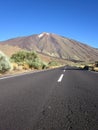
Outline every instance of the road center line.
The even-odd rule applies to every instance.
[[[61,82],[63,78],[64,74],[61,74],[61,75],[58,80],[58,82]]]

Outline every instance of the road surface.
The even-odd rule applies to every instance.
[[[62,67],[60,68],[46,71],[40,72],[21,75],[19,76],[3,78],[0,79],[0,130],[98,130],[98,73],[87,71],[79,70],[74,68],[68,67]]]

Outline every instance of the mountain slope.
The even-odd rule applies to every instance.
[[[63,37],[53,34],[49,33],[48,33],[42,33],[38,35],[34,35],[25,37],[21,37],[12,39],[2,42],[0,42],[2,45],[17,46],[22,49],[30,50],[34,50],[41,53],[51,56],[60,58],[65,59],[72,60],[87,61],[98,60],[98,50],[87,45],[81,43],[74,40],[73,40]]]

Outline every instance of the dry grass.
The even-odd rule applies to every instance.
[[[98,67],[94,67],[94,71],[98,72]]]
[[[25,70],[29,70],[29,65],[25,64],[23,66],[24,71]]]

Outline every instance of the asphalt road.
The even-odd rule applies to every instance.
[[[60,68],[43,72],[33,73],[23,75],[12,77],[0,79],[0,130],[98,130],[98,73],[96,73],[88,71],[79,70],[75,68],[67,67],[62,67],[64,68]]]

